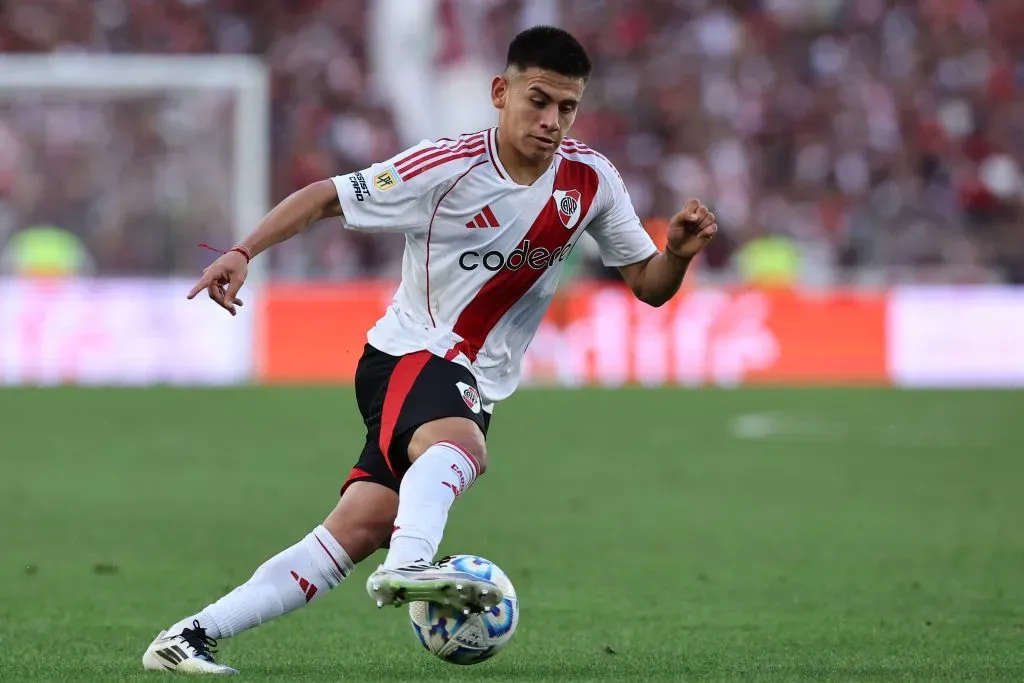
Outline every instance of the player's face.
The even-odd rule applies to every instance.
[[[492,88],[492,101],[500,111],[499,124],[503,129],[504,139],[511,140],[523,157],[536,161],[550,159],[573,124],[585,85],[584,80],[571,78],[537,68],[530,68],[509,78],[508,75],[495,78]]]

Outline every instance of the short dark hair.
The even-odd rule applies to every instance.
[[[591,72],[591,63],[586,51],[576,38],[567,31],[555,27],[542,25],[529,28],[516,35],[509,46],[506,67],[514,67],[522,71],[532,67],[551,71],[570,78],[580,78],[585,81],[589,79]]]

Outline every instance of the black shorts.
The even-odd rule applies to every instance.
[[[366,427],[366,441],[359,459],[341,488],[342,495],[350,484],[359,481],[373,481],[398,492],[401,479],[409,468],[408,447],[413,433],[421,424],[447,417],[462,417],[474,420],[486,437],[491,415],[484,411],[475,379],[466,368],[425,351],[395,357],[366,344],[356,369],[355,392],[358,406]]]

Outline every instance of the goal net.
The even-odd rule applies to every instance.
[[[255,226],[268,209],[269,124],[268,77],[261,61],[243,56],[0,55],[0,321],[0,383],[219,383],[243,380],[249,376],[252,314],[234,319],[212,306],[186,302],[183,294],[214,255],[196,245],[203,242],[226,249]],[[74,272],[81,277],[42,280],[19,276],[19,246],[28,234],[41,234],[54,228],[82,255]],[[252,262],[247,290],[254,291],[264,276],[262,260]]]

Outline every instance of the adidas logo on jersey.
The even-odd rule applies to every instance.
[[[483,228],[499,228],[500,224],[489,206],[485,206],[480,213],[477,213],[473,220],[466,223],[466,228],[470,229]]]

